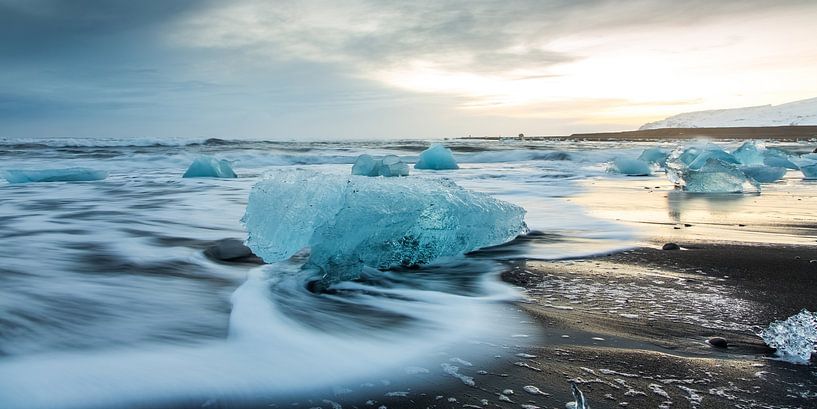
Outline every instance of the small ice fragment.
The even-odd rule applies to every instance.
[[[817,163],[814,164],[801,166],[800,169],[804,176],[804,179],[817,179]]]
[[[352,175],[368,176],[372,177],[375,176],[379,176],[381,161],[375,159],[371,156],[367,154],[363,154],[358,156],[352,168]]]
[[[415,165],[415,169],[427,169],[438,170],[459,169],[459,167],[453,156],[451,150],[440,144],[432,144],[430,147],[421,153],[419,159]]]
[[[541,409],[540,407],[535,405],[529,404],[522,404],[521,407],[523,409]]]
[[[10,183],[47,182],[66,182],[93,181],[105,179],[109,174],[104,171],[100,171],[86,168],[76,167],[74,168],[54,169],[32,170],[7,170],[1,172],[3,177]]]
[[[514,393],[515,392],[511,389],[504,389],[502,392],[502,394],[507,395],[513,395]]]
[[[523,387],[523,390],[528,393],[535,395],[538,395],[549,396],[549,394],[542,391],[537,387],[532,385],[528,385]]]
[[[376,159],[369,155],[363,154],[357,158],[352,168],[352,174],[354,175],[374,177],[379,176],[390,177],[405,176],[409,176],[409,169],[408,164],[402,162],[398,156],[394,155],[388,155],[380,159]]]
[[[203,155],[195,159],[184,174],[182,178],[212,177],[213,178],[238,178],[231,166],[229,161],[225,160],[219,160],[210,156]]]
[[[636,319],[640,316],[638,314],[624,313],[619,314],[619,315],[625,318],[632,319]]]
[[[781,179],[786,175],[787,169],[783,167],[774,167],[762,165],[752,165],[750,166],[745,166],[740,168],[744,173],[747,176],[759,183],[771,183]]]
[[[666,165],[666,161],[668,156],[669,156],[669,152],[663,149],[659,148],[649,148],[644,150],[638,158],[640,160],[649,163],[653,163],[663,167]]]
[[[804,364],[808,364],[811,356],[817,349],[817,314],[804,309],[797,314],[783,321],[776,321],[770,324],[768,328],[762,331],[760,335],[763,339],[765,343],[777,350],[777,354],[784,359],[794,363]]]
[[[324,399],[322,402],[329,405],[333,409],[342,409],[342,405],[339,404],[339,403],[329,400]]]
[[[525,368],[533,370],[537,372],[541,372],[543,370],[542,369],[535,367],[532,366],[526,363],[527,362],[517,361],[519,362],[514,362],[514,365]]]
[[[590,409],[589,403],[586,400],[581,390],[577,387],[576,383],[571,383],[571,390],[574,398],[574,402],[569,402],[564,406],[568,409]]]
[[[609,169],[612,172],[618,173],[630,176],[646,176],[651,175],[652,171],[648,163],[639,159],[623,158],[620,157],[613,160]]]
[[[379,174],[384,177],[388,177],[409,176],[409,166],[405,163],[400,160],[400,158],[394,155],[386,155],[381,161],[379,169]]]
[[[601,337],[593,337],[590,339],[597,341],[605,341],[605,339]]]

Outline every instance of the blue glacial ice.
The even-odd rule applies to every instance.
[[[755,141],[746,141],[731,154],[744,165],[759,165],[764,163],[764,154],[761,152],[766,149],[762,144],[759,144]]]
[[[630,176],[649,176],[652,172],[649,163],[642,160],[620,157],[614,159],[610,165],[609,171]]]
[[[666,166],[666,161],[669,155],[669,151],[659,148],[649,148],[644,150],[638,158],[640,160],[645,162],[650,163],[656,164],[662,167]]]
[[[817,163],[813,163],[815,164],[810,164],[806,165],[806,164],[800,166],[800,169],[803,174],[805,179],[817,179]]]
[[[716,156],[707,158],[703,163],[697,163],[695,169],[687,165],[680,159],[684,151],[676,155],[672,155],[667,163],[667,175],[670,181],[681,186],[685,191],[699,193],[723,193],[760,192],[760,187],[758,183],[745,175],[743,171],[734,164],[723,161]],[[698,160],[696,158],[691,164]]]
[[[93,181],[105,179],[108,175],[108,172],[84,168],[76,167],[74,168],[54,169],[32,170],[6,170],[2,172],[3,177],[10,183],[45,182],[65,182],[88,181]]]
[[[440,144],[432,144],[430,147],[421,153],[419,159],[414,167],[418,169],[444,170],[451,169],[459,169],[459,167],[453,156],[452,151]]]
[[[310,254],[305,267],[317,269],[325,281],[334,282],[358,277],[364,266],[382,269],[400,265],[407,266],[425,264],[446,256],[456,256],[481,248],[504,243],[527,231],[524,220],[525,210],[518,206],[478,193],[465,190],[447,179],[395,178],[390,179],[335,175],[304,171],[282,171],[271,174],[268,179],[258,182],[252,189],[243,222],[249,233],[248,246],[267,262],[285,260],[308,247]]]
[[[394,155],[387,155],[381,159],[377,159],[364,153],[357,158],[352,168],[352,174],[354,175],[374,177],[378,176],[393,177],[409,175],[409,167],[407,163],[402,162],[398,156]]]
[[[771,183],[781,179],[787,174],[787,168],[783,167],[776,167],[761,165],[753,165],[749,166],[743,166],[739,168],[745,175],[759,183]]]
[[[233,170],[228,160],[219,160],[213,157],[204,155],[197,158],[193,161],[182,177],[186,178],[209,177],[216,178],[237,178],[236,174]]]
[[[817,313],[813,313],[803,308],[801,312],[782,321],[776,321],[772,323],[764,330],[760,334],[766,344],[776,349],[778,355],[782,358],[795,363],[808,364],[811,356],[817,349]]]

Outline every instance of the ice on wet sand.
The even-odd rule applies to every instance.
[[[382,269],[398,265],[410,266],[428,263],[440,257],[460,255],[480,248],[505,243],[527,230],[524,220],[525,211],[520,207],[483,194],[465,190],[447,179],[395,178],[390,179],[335,175],[304,171],[281,171],[256,184],[252,190],[243,221],[249,233],[248,246],[267,262],[285,260],[304,248],[311,249],[307,266],[317,268],[328,282],[356,278],[364,266]]]
[[[785,320],[772,322],[767,329],[762,331],[760,335],[766,344],[777,349],[777,354],[783,358],[796,363],[808,364],[811,356],[817,349],[817,314],[804,309],[798,313]]]
[[[225,160],[219,160],[211,156],[200,156],[193,161],[182,177],[187,178],[207,177],[216,178],[238,178],[231,166],[229,161]]]

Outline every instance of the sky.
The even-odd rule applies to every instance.
[[[60,137],[333,139],[432,138],[472,135],[563,135],[578,132],[625,130],[681,112],[781,103],[817,97],[817,1],[676,1],[654,0],[608,1],[581,0],[497,1],[260,1],[0,0],[0,138]]]

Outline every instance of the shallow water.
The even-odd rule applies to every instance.
[[[330,295],[309,293],[297,260],[266,266],[214,262],[202,254],[215,240],[247,237],[240,222],[251,186],[265,173],[295,167],[347,174],[357,154],[395,154],[412,163],[428,142],[419,141],[311,143],[214,140],[157,144],[153,141],[33,140],[0,142],[0,162],[5,170],[86,167],[110,172],[107,180],[91,182],[8,184],[0,181],[0,374],[0,401],[7,407],[105,407],[174,402],[204,402],[214,397],[241,401],[335,385],[343,381],[389,377],[412,365],[440,368],[440,363],[459,356],[490,357],[492,353],[474,346],[519,343],[532,330],[508,313],[506,302],[517,297],[514,290],[497,279],[503,260],[519,258],[562,259],[632,246],[639,235],[633,228],[591,217],[570,199],[589,188],[582,181],[607,177],[604,163],[618,155],[636,155],[651,143],[593,142],[450,141],[462,168],[457,171],[412,171],[412,177],[449,177],[461,185],[524,206],[532,235],[509,244],[414,271],[373,274],[365,281],[340,284]],[[188,164],[202,152],[232,161],[240,179],[181,179]],[[452,350],[460,351],[455,357],[439,355]]]

